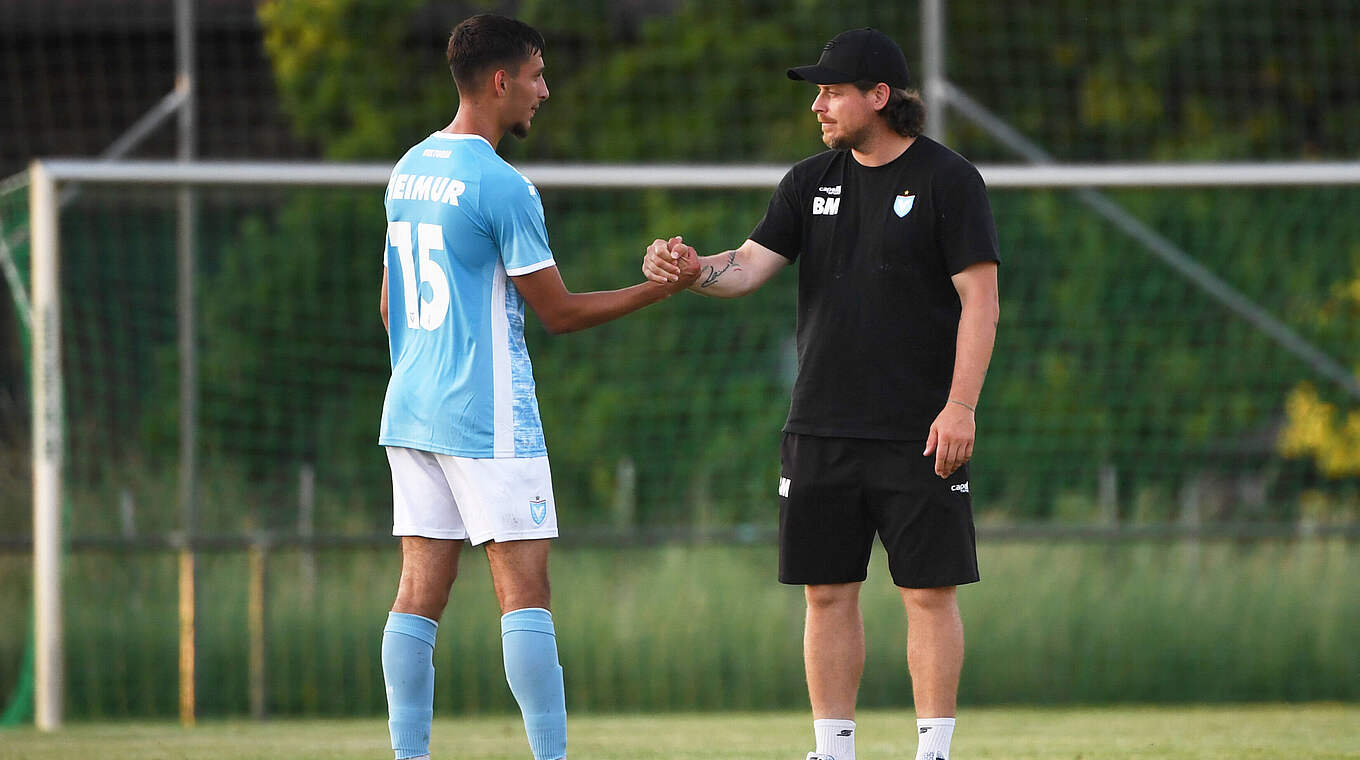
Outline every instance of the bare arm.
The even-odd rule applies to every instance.
[[[714,297],[729,298],[741,296],[754,291],[790,262],[777,252],[748,239],[738,248],[698,259],[700,271],[698,280],[687,289],[693,292]],[[673,282],[679,271],[675,252],[665,252],[649,249],[643,263],[643,271],[650,281],[660,283]]]
[[[950,397],[976,407],[990,361],[1000,314],[996,263],[991,262],[971,265],[952,278],[960,299],[962,307],[956,342],[956,357]]]
[[[932,425],[924,455],[936,454],[936,474],[946,478],[971,458],[975,436],[974,410],[979,398],[993,349],[999,315],[999,293],[997,281],[997,266],[993,261],[971,265],[951,278],[961,301],[961,314],[957,332],[955,363],[949,399]]]
[[[624,289],[583,293],[572,293],[565,287],[557,267],[553,266],[525,275],[512,278],[515,286],[549,332],[555,334],[565,333],[588,328],[610,321],[662,300],[692,284],[698,275],[697,257],[690,248],[687,255],[681,258],[682,270],[678,279],[667,283],[645,282]],[[653,246],[659,243],[662,250],[666,249],[666,241],[657,241]]]

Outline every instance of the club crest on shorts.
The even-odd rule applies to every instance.
[[[546,518],[547,508],[547,501],[537,497],[529,501],[530,516],[535,525],[542,525]]]
[[[894,198],[893,209],[899,218],[905,217],[912,209],[914,205],[915,196],[909,191],[905,191]]]

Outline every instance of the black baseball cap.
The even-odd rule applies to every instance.
[[[791,68],[786,71],[789,79],[802,80],[821,85],[845,83],[863,80],[885,83],[896,90],[910,87],[910,76],[905,56],[899,46],[885,34],[874,29],[866,27],[842,32],[826,44],[817,64]]]

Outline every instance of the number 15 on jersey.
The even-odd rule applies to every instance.
[[[450,287],[446,272],[429,256],[433,250],[445,251],[443,228],[438,224],[418,223],[414,239],[410,222],[389,222],[387,230],[389,245],[396,249],[400,263],[403,296],[408,328],[434,331],[445,321],[450,304]],[[418,267],[415,255],[418,250]],[[428,291],[429,300],[424,297]]]

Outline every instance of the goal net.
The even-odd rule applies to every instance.
[[[1355,166],[1286,169],[1263,177],[1262,167],[1139,169],[985,167],[1004,260],[1000,271],[1002,319],[979,411],[973,494],[979,523],[985,531],[1046,520],[1051,525],[1322,523],[1353,520],[1360,502],[1355,371],[1360,366],[1360,193]],[[6,467],[55,458],[60,501],[41,508],[58,517],[68,536],[84,537],[86,546],[158,540],[183,529],[186,508],[193,508],[193,535],[205,548],[224,535],[380,536],[389,528],[391,499],[386,461],[375,443],[378,416],[389,371],[386,341],[377,311],[384,221],[379,166],[51,164],[43,201],[28,209],[24,195],[5,195],[6,229],[13,236],[13,215],[32,221],[8,260],[24,267],[30,246],[48,245],[59,231],[59,267],[53,249],[30,249],[38,283],[47,272],[46,292],[33,291],[33,324],[59,327],[36,345],[34,442],[7,438]],[[795,270],[792,267],[747,298],[727,302],[684,294],[592,331],[551,337],[530,317],[527,330],[565,536],[767,535],[772,525],[779,435],[794,371]],[[781,170],[770,167],[525,167],[538,180],[552,245],[568,288],[581,291],[625,286],[639,281],[642,251],[653,238],[681,234],[702,253],[739,245],[757,223]],[[135,670],[174,649],[172,564],[164,557],[118,571],[118,556],[82,552],[68,570],[84,579],[65,604],[68,677],[79,684],[84,715],[122,704],[167,710],[166,695],[129,691],[108,657]],[[192,186],[194,225],[191,278],[177,252],[181,186]],[[0,510],[14,524],[25,524],[34,498],[21,475],[0,495]],[[201,642],[199,680],[241,678],[231,657]],[[0,635],[0,683],[11,683],[25,640],[17,626]],[[203,566],[205,595],[213,580],[240,577],[240,556]],[[18,586],[0,585],[21,620],[27,597]],[[224,619],[202,621],[205,632],[229,627]],[[19,561],[3,577],[28,579]]]

